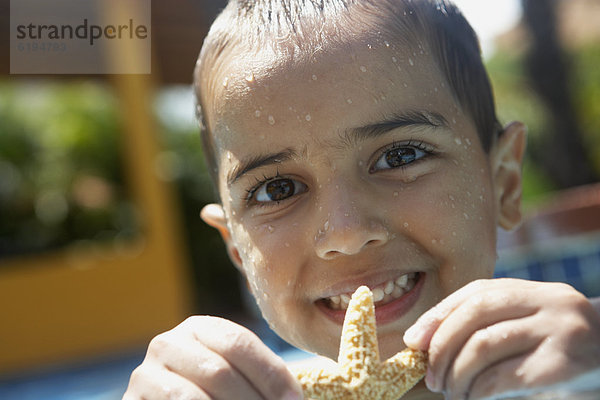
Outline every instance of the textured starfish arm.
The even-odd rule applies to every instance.
[[[388,390],[382,400],[397,400],[414,386],[422,379],[426,372],[427,364],[427,353],[422,351],[407,348],[382,363],[378,374],[382,380],[389,383]]]
[[[322,369],[315,369],[307,371],[300,371],[296,373],[296,377],[302,386],[305,398],[313,400],[352,399],[358,400],[356,389],[347,377],[343,377],[339,371],[335,372]]]

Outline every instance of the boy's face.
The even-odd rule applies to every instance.
[[[418,316],[455,290],[473,279],[491,277],[496,256],[497,186],[489,157],[482,149],[472,121],[457,105],[446,82],[428,54],[394,46],[354,46],[353,51],[341,50],[319,55],[317,62],[301,65],[272,65],[266,55],[249,61],[230,61],[218,76],[209,94],[215,101],[205,110],[214,136],[220,167],[218,180],[225,220],[215,207],[204,213],[205,220],[220,229],[229,246],[230,253],[247,278],[264,316],[282,337],[296,345],[333,358],[337,355],[343,315],[343,298],[362,284],[383,290],[384,299],[376,307],[381,356],[388,357],[403,347],[402,335]]]

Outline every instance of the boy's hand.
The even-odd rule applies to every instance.
[[[245,399],[253,400],[264,399],[274,400],[302,398],[302,390],[287,368],[285,363],[267,347],[250,331],[227,320],[214,317],[199,316],[189,318],[177,327],[154,338],[151,342],[143,363],[133,371],[124,400],[183,399],[230,399],[234,400]]]
[[[429,364],[426,380],[427,385],[432,391],[444,393],[447,399],[478,399],[515,390],[525,390],[564,382],[600,367],[600,316],[585,297],[568,285],[559,283],[544,283],[513,279],[476,280],[454,293],[423,315],[405,334],[404,341],[408,346],[429,351]]]

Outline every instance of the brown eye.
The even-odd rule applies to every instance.
[[[431,151],[419,148],[414,145],[403,145],[394,147],[382,153],[377,160],[374,166],[371,168],[371,172],[375,172],[379,171],[399,168],[410,164],[426,156],[431,154]]]
[[[287,199],[306,190],[306,185],[296,180],[285,178],[280,178],[265,183],[256,191],[255,200],[258,202],[279,202]]]
[[[416,153],[415,149],[409,148],[398,148],[387,152],[385,155],[385,159],[388,165],[393,168],[396,168],[414,161],[416,158]]]

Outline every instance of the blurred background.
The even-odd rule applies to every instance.
[[[257,317],[243,285],[216,232],[202,223],[198,214],[203,205],[216,199],[203,161],[190,84],[193,66],[208,28],[225,1],[193,0],[153,1],[152,6],[152,75],[9,75],[9,0],[0,1],[0,313],[0,399],[121,399],[132,369],[141,362],[149,339],[193,314],[220,315],[256,329],[277,352],[288,350]],[[500,233],[497,275],[569,282],[589,296],[600,296],[600,108],[600,0],[457,0],[481,37],[485,59],[494,87],[501,121],[522,120],[530,127],[523,197],[526,220],[517,232]]]

